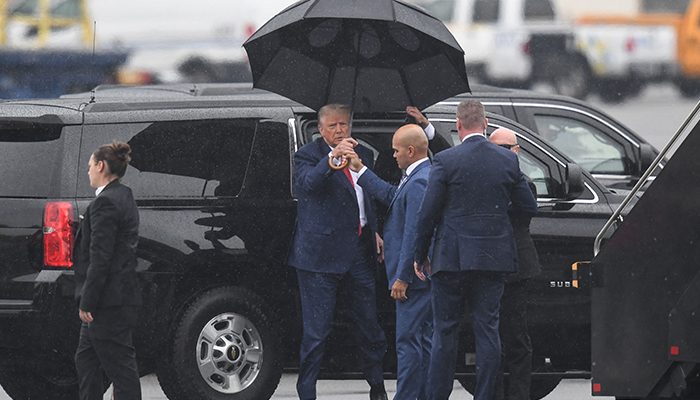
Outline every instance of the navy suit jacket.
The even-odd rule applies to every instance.
[[[330,147],[320,138],[299,148],[295,156],[295,184],[298,201],[296,226],[291,250],[287,262],[298,269],[315,272],[344,273],[352,266],[358,249],[350,244],[357,242],[359,223],[359,210],[356,193],[353,185],[342,170],[334,171],[330,167],[328,162]],[[371,229],[372,239],[377,229],[376,211],[369,195],[365,193],[364,201],[367,224],[363,229]],[[358,145],[354,150],[368,168],[373,167],[373,153],[368,149]]]
[[[417,216],[426,188],[431,165],[429,160],[425,160],[414,169],[400,188],[384,181],[371,171],[367,171],[358,179],[358,183],[377,200],[388,206],[387,216],[384,226],[384,252],[389,288],[391,289],[397,279],[410,283],[413,289],[427,288],[429,283],[416,279],[413,264],[413,246],[415,239]]]
[[[115,179],[105,187],[99,195],[89,205],[76,235],[73,258],[76,283],[75,296],[81,310],[92,313],[96,320],[100,317],[100,311],[108,308],[124,306],[136,306],[141,304],[141,297],[136,270],[137,263],[136,254],[139,231],[139,213],[131,189]]]
[[[509,203],[513,212],[528,216],[536,215],[537,203],[520,170],[517,154],[490,143],[484,136],[472,136],[459,145],[435,155],[426,193],[419,215],[415,249],[415,260],[422,263],[427,257],[433,230],[437,225],[431,268],[432,274],[442,271],[487,271],[516,272],[518,268],[517,252],[512,229],[508,214]]]

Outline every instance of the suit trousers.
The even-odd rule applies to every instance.
[[[476,349],[476,386],[474,394],[474,400],[492,400],[495,385],[500,365],[501,347],[499,332],[499,308],[505,280],[505,273],[485,271],[440,271],[431,276],[431,288],[434,318],[433,350],[431,354],[429,377],[429,400],[447,400],[453,389],[459,338],[460,323],[463,314],[465,297],[473,314],[473,327]]]
[[[433,323],[430,288],[425,288],[411,291],[410,286],[407,293],[408,301],[396,301],[396,332],[397,370],[397,389],[394,400],[427,400],[427,379],[432,345]]]
[[[105,375],[114,385],[114,400],[141,400],[141,390],[135,350],[132,344],[132,327],[118,325],[95,323],[94,321],[88,324],[84,322],[81,327],[79,343],[75,357],[76,367],[78,374],[80,400],[102,400],[106,388],[104,379]]]
[[[300,367],[297,385],[297,390],[300,400],[316,398],[316,383],[321,367],[327,338],[331,331],[335,309],[337,292],[341,289],[348,297],[351,315],[356,326],[355,335],[362,354],[361,367],[365,378],[371,386],[383,382],[383,358],[386,352],[386,337],[377,320],[375,268],[374,256],[371,247],[371,237],[367,239],[371,232],[367,228],[367,233],[363,233],[363,246],[358,251],[355,264],[344,274],[314,272],[297,269],[297,273],[300,290],[303,322],[303,334],[300,352]]]
[[[532,345],[528,330],[526,314],[528,302],[528,279],[505,284],[500,310],[500,330],[502,345],[502,365],[494,396],[494,400],[502,400],[506,397],[510,400],[530,400],[530,391],[532,364]],[[509,375],[507,392],[505,392],[503,376],[504,363],[508,369]]]

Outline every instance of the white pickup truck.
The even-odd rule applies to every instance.
[[[434,0],[421,4],[444,21],[464,50],[470,78],[494,85],[528,88],[539,82],[550,84],[558,93],[580,98],[596,91],[604,100],[619,101],[639,91],[648,82],[667,80],[676,82],[685,95],[700,95],[699,73],[687,66],[691,64],[685,55],[698,54],[697,46],[684,52],[681,38],[693,36],[687,32],[698,31],[684,26],[698,24],[691,10],[699,8],[695,1],[685,14],[644,14],[633,17],[590,17],[568,22],[559,20],[551,0]]]
[[[436,0],[421,4],[444,21],[464,50],[469,76],[492,85],[526,88],[537,82],[547,82],[559,93],[581,98],[590,91],[591,77],[586,58],[576,47],[571,24],[558,22],[554,8],[550,0]]]

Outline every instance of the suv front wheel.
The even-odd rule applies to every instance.
[[[210,290],[199,295],[186,308],[174,325],[172,340],[165,350],[166,357],[157,374],[164,393],[172,400],[199,399],[233,399],[238,400],[269,399],[278,385],[281,375],[281,357],[271,315],[260,298],[252,292],[237,287],[223,287]]]

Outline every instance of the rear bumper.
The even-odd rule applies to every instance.
[[[72,360],[76,348],[80,324],[73,294],[74,290],[73,275],[72,271],[43,271],[35,277],[33,299],[0,299],[0,369],[30,368],[48,362]]]

